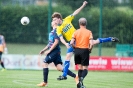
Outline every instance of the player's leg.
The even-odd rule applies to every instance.
[[[42,81],[39,85],[38,83],[37,86],[43,87],[47,86],[48,80],[48,74],[49,72],[48,63],[43,63],[43,83]]]
[[[76,83],[77,85],[79,81],[79,79],[78,75],[77,75],[68,69],[67,75],[68,75],[74,78]],[[61,64],[57,64],[59,65],[56,65],[57,70],[63,72],[63,66]],[[61,77],[62,77],[61,75],[58,79],[57,77],[57,80],[62,80]],[[62,79],[65,80],[68,78],[66,77],[64,78]]]
[[[86,76],[87,76],[88,72],[89,58],[89,50],[87,49],[82,49],[80,50],[81,54],[80,52],[81,62],[82,63],[78,65],[79,69],[78,73],[79,77],[79,84],[76,86],[79,87],[84,88],[83,81]],[[82,54],[82,52],[83,52],[83,53]]]
[[[64,63],[63,72],[62,76],[61,77],[60,75],[58,79],[63,80],[64,80],[67,75],[70,64],[70,60],[73,54],[73,47],[71,45],[70,48],[68,48],[65,61]]]
[[[44,62],[43,65],[43,83],[42,81],[39,85],[38,83],[37,86],[42,86],[40,87],[45,86],[43,87],[47,86],[48,82],[48,75],[49,71],[48,64],[53,62],[55,60],[56,56],[58,53],[59,52],[53,51],[49,53],[45,58],[43,62]]]
[[[2,52],[0,52],[0,62],[2,69],[1,71],[5,71],[5,67],[3,61],[1,60],[2,58],[1,59],[2,55]]]
[[[60,54],[55,54],[57,55],[55,60],[53,62],[55,65],[58,71],[64,72],[63,71],[63,69],[62,62]],[[68,69],[68,70],[67,74],[75,79],[76,83],[78,80],[78,76],[74,73]],[[68,78],[66,76],[64,80]],[[57,80],[60,80],[60,78],[57,78]]]
[[[97,40],[93,40],[93,43],[96,44],[108,42],[119,42],[119,39],[115,37],[110,37],[106,38],[98,38]]]
[[[57,64],[59,65],[56,65],[57,70],[63,72],[63,66],[61,64]],[[67,74],[72,77],[75,78],[76,76],[77,75],[68,69],[68,73]],[[61,80],[59,79],[57,78],[57,80]],[[67,80],[67,77],[66,78]]]

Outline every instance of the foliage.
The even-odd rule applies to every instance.
[[[47,13],[47,9],[49,8],[45,7],[27,7],[23,8],[25,7],[15,6],[7,6],[2,8],[1,9],[0,19],[1,25],[0,27],[1,31],[0,29],[1,34],[2,34],[7,38],[5,39],[9,42],[15,43],[13,42],[18,43],[25,43],[26,40],[26,43],[46,43],[47,39],[47,19],[48,21],[47,16],[48,18]],[[25,26],[23,26],[20,22],[20,21],[23,16],[28,16],[30,20],[30,24]]]
[[[48,7],[46,6],[30,6],[26,7],[14,6],[4,6],[0,8],[0,33],[4,35],[6,39],[7,42],[12,43],[38,43],[45,44],[47,43],[48,35],[48,29],[47,31],[48,25],[47,27],[48,21]],[[103,13],[102,20],[103,18],[102,24],[103,22],[102,29],[102,37],[106,37],[115,36],[119,38],[122,44],[123,43],[133,44],[133,41],[131,41],[133,37],[133,29],[132,24],[133,26],[133,20],[132,16],[133,16],[133,10],[127,7],[119,7],[112,8],[104,7],[103,9]],[[94,39],[97,39],[99,34],[99,15],[100,11],[99,7],[86,7],[86,9],[83,9],[75,18],[72,22],[76,29],[80,28],[79,27],[78,24],[78,20],[80,17],[84,17],[87,18],[88,22],[87,28],[91,30],[93,33]],[[53,12],[56,11],[61,12],[64,18],[69,15],[73,13],[73,11],[74,11],[72,7],[65,5],[61,5],[53,7]],[[30,19],[30,24],[26,26],[24,26],[20,23],[20,19],[24,16],[28,16]],[[114,46],[113,43],[108,43],[104,45],[106,46],[110,46],[110,47]]]

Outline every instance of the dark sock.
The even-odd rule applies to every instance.
[[[49,82],[46,80],[48,80],[48,76],[49,70],[48,68],[43,68],[43,79],[45,83]]]
[[[1,64],[2,68],[4,68],[5,70],[4,63],[2,61]]]
[[[76,76],[76,74],[72,72],[68,69],[68,70],[67,74],[72,77],[75,78]]]
[[[86,69],[85,68],[82,72],[82,77],[85,78],[88,73],[88,70]]]
[[[78,77],[80,78],[82,75],[83,70],[78,70]]]

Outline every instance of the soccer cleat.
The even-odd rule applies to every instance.
[[[77,88],[85,88],[85,86],[83,84],[83,77],[82,77],[80,78],[79,79],[79,83],[77,84]]]
[[[80,82],[77,84],[77,88],[86,88],[83,84],[82,86]]]
[[[120,42],[118,38],[114,37],[112,37],[112,42]]]
[[[5,69],[4,67],[1,71],[2,72],[7,70]]]
[[[77,85],[77,88],[80,88],[81,86],[80,81]]]
[[[74,78],[77,85],[79,82],[79,78],[77,74],[75,78]]]
[[[39,83],[41,84],[37,84],[37,86],[41,87],[45,87],[49,85],[48,84],[44,82]]]
[[[56,79],[59,80],[66,80],[68,78],[63,76],[58,76],[60,77]]]

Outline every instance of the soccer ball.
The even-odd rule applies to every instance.
[[[25,16],[21,18],[21,24],[24,25],[28,25],[30,21],[28,17]]]

